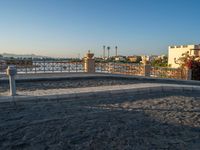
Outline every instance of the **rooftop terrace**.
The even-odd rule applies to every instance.
[[[1,92],[0,101],[0,148],[3,149],[90,149],[184,149],[200,149],[200,136],[199,138],[200,128],[200,82],[196,81],[152,78],[134,76],[97,73],[93,74],[79,73],[67,73],[51,74],[31,74],[25,75],[21,74],[17,76],[17,91],[18,95],[14,97],[7,96],[9,90],[6,86],[8,83],[7,77],[0,78],[0,88]]]

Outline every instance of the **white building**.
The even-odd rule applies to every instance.
[[[115,61],[125,61],[126,60],[126,56],[123,56],[119,55],[114,57]]]
[[[179,66],[179,64],[176,64],[175,61],[179,59],[181,56],[182,58],[182,54],[187,52],[190,54],[188,55],[195,56],[200,56],[200,44],[198,45],[185,45],[173,46],[169,46],[168,49],[168,65],[169,65],[173,68],[178,68]]]
[[[147,60],[150,62],[158,58],[160,56],[156,55],[149,55],[151,56],[147,56]]]

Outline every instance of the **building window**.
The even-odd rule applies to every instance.
[[[187,45],[183,45],[183,48],[187,48],[188,46]]]
[[[181,48],[181,46],[176,46],[176,48]]]
[[[170,48],[175,48],[175,46],[170,46]]]

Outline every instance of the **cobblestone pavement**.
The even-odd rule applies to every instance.
[[[188,93],[180,92],[173,95],[160,93],[159,95],[140,95],[130,98],[110,98],[98,99],[96,98],[88,100],[87,99],[77,100],[72,99],[67,101],[63,100],[47,101],[28,101],[13,103],[1,103],[0,108],[0,149],[5,150],[18,149],[27,150],[31,149],[44,150],[49,149],[53,150],[60,149],[117,149],[121,150],[126,149],[134,149],[138,150],[145,149],[152,149],[193,150],[191,149],[200,150],[200,93]]]

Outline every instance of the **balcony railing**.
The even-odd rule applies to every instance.
[[[85,64],[81,61],[50,61],[44,60],[40,61],[35,61],[27,63],[19,64],[20,63],[14,64],[16,66],[18,74],[41,73],[48,73],[69,72],[85,72],[84,65]],[[127,63],[109,62],[96,62],[95,65],[95,72],[100,73],[106,73],[119,74],[132,75],[143,76],[147,73],[144,72],[146,71],[144,65],[131,63]],[[186,79],[187,74],[185,70],[184,69],[176,68],[153,67],[150,67],[149,71],[149,76],[152,77],[165,78],[182,79]],[[5,69],[6,71],[7,66],[5,63],[1,63],[0,66],[0,74],[6,74]]]
[[[150,73],[152,77],[166,78],[177,79],[185,79],[186,77],[186,73],[184,69],[179,68],[175,68],[159,67],[151,67],[151,71]]]
[[[59,61],[47,61],[43,60],[45,61],[34,61],[30,64],[31,63],[19,64],[13,64],[16,66],[18,74],[19,73],[41,73],[58,72],[84,72],[83,62],[77,62]],[[2,64],[0,68],[1,68],[0,70],[1,74],[5,74],[5,71],[7,67],[8,66],[4,64],[4,65]]]
[[[105,63],[101,62],[103,63],[96,63],[95,66],[96,68],[96,72],[101,72],[108,73],[119,74],[134,75],[141,75],[143,71],[143,67],[142,66],[138,64],[128,63],[114,63],[116,62],[109,63]]]

